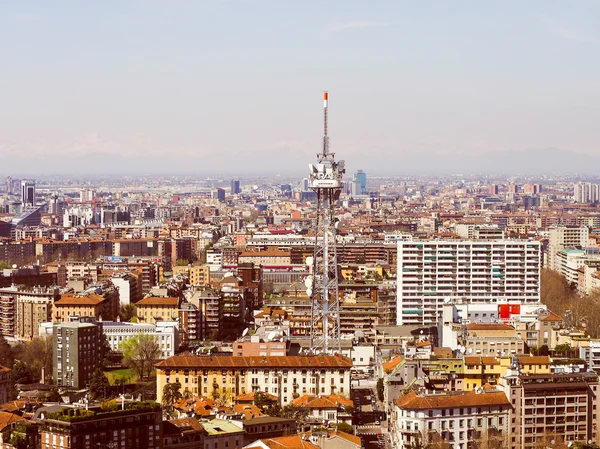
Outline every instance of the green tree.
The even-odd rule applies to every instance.
[[[176,266],[187,266],[189,263],[190,262],[186,259],[177,259],[176,262]]]
[[[378,398],[381,403],[384,399],[384,382],[383,378],[379,378],[377,381],[376,388]]]
[[[101,369],[97,368],[93,373],[90,380],[90,384],[89,388],[90,398],[94,400],[101,398],[108,398],[110,395],[110,384],[108,379],[104,373]]]
[[[46,337],[37,337],[26,343],[22,356],[22,360],[27,366],[34,380],[40,380],[45,383],[49,382],[52,378],[53,366],[52,368],[53,350],[53,344],[51,335]],[[44,373],[44,377],[42,380],[42,369]]]
[[[128,304],[122,305],[119,314],[120,321],[124,322],[128,322],[132,320],[133,317],[137,317],[137,307],[133,304],[129,303],[131,304]]]
[[[12,349],[6,340],[3,335],[0,334],[0,365],[7,367],[12,367],[14,363],[14,357]]]
[[[0,260],[0,270],[9,269],[13,268],[12,267],[11,265],[7,263],[3,260]]]
[[[310,412],[308,408],[306,407],[291,404],[284,407],[276,416],[296,420],[296,422],[303,425],[306,421]]]
[[[138,375],[140,380],[144,380],[152,371],[156,362],[159,358],[161,352],[159,346],[152,335],[142,334],[124,341],[121,346],[123,355],[123,363],[133,369]]]
[[[347,423],[343,422],[336,424],[337,431],[338,430],[339,431],[353,435],[354,434],[354,430],[353,426]]]
[[[13,366],[11,373],[11,379],[14,384],[28,384],[33,382],[33,377],[29,369],[26,364],[21,361],[17,361]]]
[[[163,388],[162,403],[165,406],[172,406],[176,402],[182,399],[181,385],[178,381],[174,383],[170,383],[166,384]]]
[[[277,400],[266,393],[260,391],[254,392],[254,405],[263,411],[266,415],[276,416],[277,413],[280,412],[281,407],[279,405]]]
[[[61,403],[62,401],[62,397],[56,389],[54,389],[44,395],[44,402],[56,402]]]
[[[347,414],[351,415],[353,414],[355,409],[354,408],[352,405],[346,405],[344,408],[344,412]]]

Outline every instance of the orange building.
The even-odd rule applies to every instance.
[[[96,294],[91,293],[86,295],[78,294],[64,294],[52,305],[52,322],[68,322],[70,316],[90,317],[101,318],[109,321],[115,319],[117,311],[115,306],[110,299]]]

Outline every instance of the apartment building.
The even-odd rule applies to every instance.
[[[224,313],[224,303],[219,291],[210,288],[199,290],[195,290],[189,300],[189,304],[193,306],[194,310],[190,311],[186,314],[184,313],[182,319],[188,326],[189,339],[205,340],[209,338],[214,338],[219,336],[221,332]]]
[[[177,319],[179,315],[180,299],[176,297],[146,297],[136,303],[138,320],[145,323],[153,323],[159,321],[172,321]]]
[[[587,264],[600,264],[600,254],[597,248],[576,249],[572,248],[566,249],[566,248],[554,253],[554,265],[553,269],[562,274],[570,284],[575,285],[579,287],[579,283],[580,273],[585,271],[581,269]]]
[[[466,326],[467,334],[464,340],[467,354],[489,356],[487,355],[496,356],[520,354],[524,354],[524,340],[514,327],[510,325],[501,323],[471,323]]]
[[[32,288],[34,289],[21,289],[16,292],[16,332],[15,337],[21,340],[30,340],[39,336],[39,329],[40,323],[52,321],[53,301],[59,298],[58,289]]]
[[[545,374],[522,375],[513,365],[513,370],[503,379],[506,391],[513,408],[510,442],[511,449],[531,449],[542,446],[547,447],[552,440],[559,444],[580,441],[597,440],[598,404],[600,400],[598,377],[597,373]]]
[[[69,317],[79,316],[80,317],[91,317],[111,320],[116,318],[116,309],[115,304],[111,304],[110,298],[93,293],[87,293],[83,294],[62,294],[59,299],[54,302],[52,306],[52,321],[57,322],[64,322],[69,321]]]
[[[516,303],[537,304],[540,300],[540,243],[536,241],[513,240],[441,241],[428,241],[398,242],[397,305],[397,325],[416,324],[427,325],[436,324],[445,302],[459,300],[474,303]]]
[[[189,270],[190,285],[197,286],[205,286],[210,285],[210,268],[206,265],[201,265],[199,266],[191,266]]]
[[[581,248],[585,248],[588,246],[589,234],[589,230],[587,226],[569,226],[560,225],[550,227],[549,232],[549,240],[546,255],[545,265],[549,268],[558,271],[557,254],[564,249]]]
[[[98,323],[73,321],[74,322],[55,323],[53,329],[53,377],[56,385],[75,389],[84,388],[88,386],[94,371],[101,366],[101,351],[102,325]]]
[[[586,182],[580,182],[574,184],[574,192],[573,199],[575,203],[592,203],[596,202],[600,200],[600,185],[594,183]]]
[[[457,449],[465,449],[470,448],[472,443],[476,443],[486,439],[493,440],[502,440],[508,438],[510,430],[510,418],[511,404],[504,392],[493,390],[484,390],[478,394],[477,392],[436,395],[417,395],[414,391],[396,399],[393,410],[392,425],[392,441],[396,441],[398,449],[410,449],[419,440],[425,443],[441,443]]]
[[[347,357],[337,355],[335,356],[287,356],[275,357],[175,356],[157,363],[157,399],[161,402],[164,385],[178,381],[182,386],[182,392],[188,391],[194,395],[210,395],[218,397],[232,403],[234,396],[259,391],[275,395],[283,407],[292,401],[294,394],[320,394],[325,395],[334,394],[347,395],[350,391],[350,372],[353,362]]]

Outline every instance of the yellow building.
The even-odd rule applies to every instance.
[[[156,364],[157,378],[157,401],[161,401],[165,384],[179,382],[182,386],[182,392],[189,392],[194,395],[208,396],[224,403],[232,403],[235,396],[258,391],[275,395],[282,406],[289,405],[295,394],[350,395],[350,370],[353,362],[348,357],[337,355],[335,356],[288,356],[266,357],[250,356],[246,357],[232,356],[174,356]]]
[[[491,385],[497,385],[500,378],[505,376],[513,361],[513,357],[498,357],[466,356],[464,359],[464,379],[463,383],[465,391],[475,390],[482,387],[487,383]],[[550,360],[548,356],[519,356],[515,358],[518,362],[520,372],[525,375],[536,374],[550,374]]]
[[[189,275],[190,277],[190,284],[196,286],[206,286],[210,285],[210,271],[208,265],[201,265],[199,266],[194,266],[190,267]]]
[[[175,297],[148,297],[141,300],[136,303],[137,310],[137,314],[139,322],[154,323],[157,321],[173,321],[177,319],[179,315],[180,303],[180,299]]]

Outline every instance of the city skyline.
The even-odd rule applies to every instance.
[[[83,4],[74,2],[5,4],[0,7],[3,39],[12,44],[5,49],[2,90],[0,154],[6,173],[19,172],[25,163],[30,173],[76,173],[106,171],[139,173],[176,172],[268,172],[301,174],[319,148],[321,122],[318,115],[320,91],[331,90],[331,149],[349,162],[349,171],[361,168],[373,173],[416,172],[443,172],[450,161],[470,172],[482,170],[477,160],[510,150],[553,157],[560,151],[566,161],[579,156],[583,173],[596,162],[599,133],[595,130],[598,64],[595,57],[600,39],[591,23],[599,8],[591,2],[579,2],[576,7],[539,2],[474,5],[466,3],[415,5],[386,2],[303,3],[267,2],[154,2]]]

